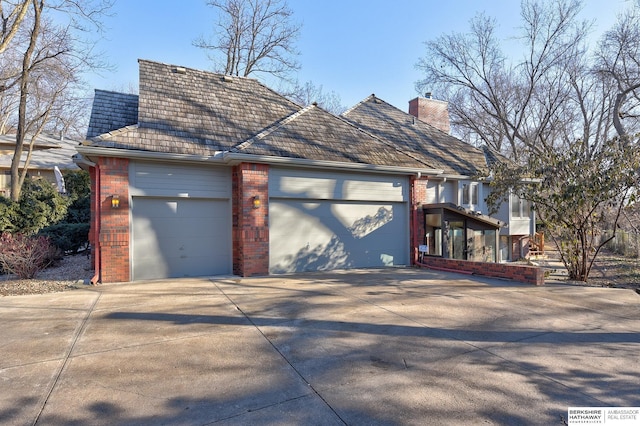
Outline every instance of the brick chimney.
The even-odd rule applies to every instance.
[[[409,113],[420,120],[429,124],[448,134],[450,131],[450,125],[448,109],[448,102],[432,99],[431,93],[426,93],[424,97],[418,97],[409,101]]]

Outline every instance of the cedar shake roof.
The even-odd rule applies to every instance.
[[[87,133],[87,138],[91,138],[127,126],[138,123],[138,95],[121,93],[96,89],[89,123]]]
[[[344,119],[337,117],[315,105],[311,105],[279,122],[275,124],[251,139],[237,146],[233,151],[249,154],[345,162],[379,165],[400,165],[404,167],[425,168],[424,164],[386,142],[354,126]]]
[[[447,174],[453,174],[469,176],[487,173],[487,163],[484,152],[422,121],[371,95],[343,114],[346,119],[368,132],[395,145],[400,149],[406,152],[411,152],[416,159],[432,168],[441,169]]]
[[[242,77],[230,77],[208,72],[143,60],[139,60],[140,74],[140,89],[137,126],[130,126],[95,137],[91,140],[93,146],[175,153],[210,155],[217,151],[228,150],[237,144],[252,137],[273,123],[299,110],[301,107],[263,85],[256,80]]]
[[[485,166],[483,152],[426,124],[372,96],[340,117],[331,114],[314,105],[303,108],[252,78],[226,76],[219,74],[139,59],[140,77],[140,96],[97,90],[95,96],[86,144],[90,146],[165,153],[211,156],[222,151],[267,156],[424,169],[442,169],[449,173],[472,175]]]

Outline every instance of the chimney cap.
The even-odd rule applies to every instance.
[[[426,92],[425,94],[425,98],[427,99],[431,99],[432,97],[432,92]]]

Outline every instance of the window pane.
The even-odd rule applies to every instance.
[[[522,205],[522,209],[521,216],[524,217],[529,217],[530,215],[530,202],[526,200],[523,200],[521,201]]]
[[[469,185],[467,184],[463,184],[462,187],[462,204],[467,205],[469,204]]]
[[[520,217],[520,199],[515,194],[511,194],[510,200],[511,208],[511,213],[512,217]]]
[[[472,184],[470,188],[471,190],[471,203],[475,205],[478,205],[478,185],[476,184]]]

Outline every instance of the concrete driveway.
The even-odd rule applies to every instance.
[[[561,424],[571,406],[640,406],[640,296],[631,290],[590,288],[561,285],[537,286],[415,269],[390,269],[244,279],[234,278],[196,279],[105,285],[57,294],[0,298],[0,423],[12,425],[225,424],[359,425],[364,424]]]

